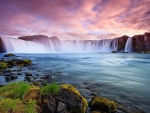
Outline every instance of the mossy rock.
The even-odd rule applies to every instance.
[[[37,86],[32,86],[24,96],[23,99],[25,101],[34,100],[38,100],[40,96],[40,88]]]
[[[8,57],[17,56],[11,53],[9,54],[5,54],[4,57]]]
[[[69,98],[67,99],[71,98],[75,97],[74,98],[74,99],[78,99],[79,101],[79,103],[75,103],[78,101],[74,101],[72,98],[72,101],[73,101],[75,105],[78,105],[73,107],[75,107],[75,110],[74,108],[75,111],[70,111],[72,112],[81,113],[85,113],[87,108],[88,104],[86,99],[82,97],[78,90],[72,86],[68,84],[62,84],[64,85],[60,85],[60,86],[62,90],[62,92],[60,94],[64,95],[65,98],[65,96]],[[65,100],[69,102],[71,100]],[[72,108],[71,105],[70,107]],[[68,94],[70,95],[67,95]]]
[[[105,98],[100,97],[96,96],[94,97],[93,98],[90,103],[91,110],[94,111],[100,111],[102,113],[114,113],[116,110],[116,106],[114,102]]]
[[[8,64],[6,62],[2,61],[1,63],[0,61],[0,69],[4,69],[8,68]]]

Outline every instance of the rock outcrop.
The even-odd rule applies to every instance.
[[[127,36],[121,36],[123,37],[119,37],[118,44],[118,51],[121,52],[119,51],[124,51],[127,40],[129,37]]]
[[[150,50],[150,33],[147,33],[147,32],[143,35],[137,35],[133,36],[132,40],[133,42],[133,52],[141,52],[139,53],[144,52],[149,52]]]
[[[0,53],[4,53],[5,51],[3,45],[1,38],[0,36]]]
[[[112,101],[105,98],[100,97],[97,96],[93,97],[93,98],[90,103],[90,106],[92,111],[96,111],[102,113],[115,113],[116,109],[117,109],[115,103]]]

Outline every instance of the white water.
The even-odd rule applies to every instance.
[[[114,39],[112,39],[98,40],[88,41],[90,40],[84,41],[62,41],[61,46],[63,52],[108,52],[117,51],[118,47],[118,38]]]
[[[59,46],[60,48],[60,52],[76,53],[81,52],[108,52],[117,51],[118,47],[118,38],[112,39],[99,40],[95,40],[89,41],[91,40],[77,41],[63,41],[59,43],[61,44],[56,43],[52,43],[52,42],[49,38],[37,40],[27,41],[19,39],[9,38],[1,38],[6,52],[21,53],[42,53],[59,52],[55,50],[54,46]]]
[[[132,38],[128,38],[125,46],[125,52],[132,52],[133,50]]]
[[[49,51],[47,48],[42,45],[41,44],[29,41],[19,40],[21,39],[7,38],[1,38],[4,45],[4,47],[6,52],[19,53],[48,53]]]

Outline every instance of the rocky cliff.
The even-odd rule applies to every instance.
[[[119,52],[124,51],[127,39],[130,37],[126,36],[121,36],[123,37],[119,37],[118,44],[118,50]]]
[[[0,53],[4,53],[5,51],[3,45],[1,38],[0,36]]]
[[[150,50],[150,33],[147,33],[147,32],[143,35],[136,35],[132,37],[133,45],[133,52],[149,52]]]

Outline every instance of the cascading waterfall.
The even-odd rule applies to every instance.
[[[48,49],[39,43],[29,41],[19,40],[21,39],[7,38],[1,38],[2,42],[3,42],[3,46],[4,46],[6,52],[19,53],[45,53],[50,52]]]
[[[89,41],[91,40],[81,41],[62,41],[61,45],[63,53],[64,52],[108,52],[117,51],[118,47],[118,38],[114,38],[116,39],[109,39],[101,40],[97,40]]]
[[[91,40],[73,41],[60,41],[60,43],[56,43],[55,41],[52,42],[50,38],[37,39],[29,41],[19,39],[9,38],[1,38],[6,52],[23,53],[42,53],[59,52],[70,52],[74,53],[81,52],[108,52],[117,51],[118,47],[118,38],[113,39],[97,40]],[[60,50],[58,52],[56,48],[56,47],[60,46]]]
[[[132,38],[128,38],[125,46],[125,52],[129,52],[129,53],[133,51],[133,49]]]

